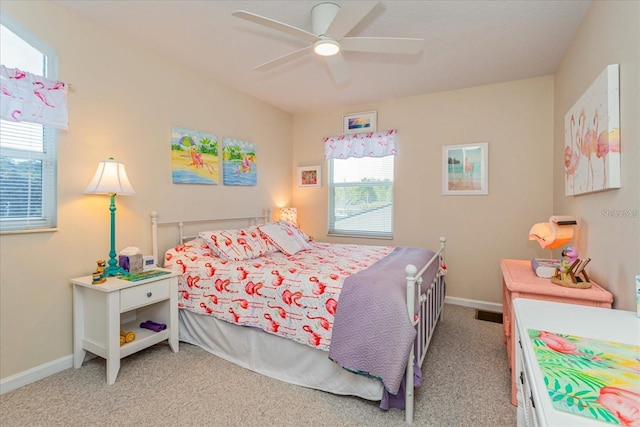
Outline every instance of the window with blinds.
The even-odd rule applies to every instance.
[[[391,239],[393,235],[393,191],[394,169],[394,156],[376,157],[367,157],[329,160],[329,234],[350,236]]]
[[[0,232],[4,233],[30,231],[55,228],[57,224],[57,199],[56,195],[57,163],[57,130],[48,126],[26,122],[13,122],[0,120]],[[2,15],[0,30],[0,63],[8,67],[19,69],[50,78],[56,78],[55,71],[56,56],[54,52],[21,26]]]

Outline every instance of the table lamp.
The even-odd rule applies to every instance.
[[[529,240],[536,240],[542,248],[550,250],[550,258],[553,259],[553,249],[566,245],[572,240],[574,232],[573,226],[577,224],[576,218],[572,216],[562,216],[557,215],[550,217],[549,222],[535,224],[531,229],[529,233]]]
[[[285,207],[280,209],[280,220],[285,221],[287,221],[297,226],[297,208],[293,207]]]
[[[115,198],[116,194],[125,195],[135,194],[135,191],[131,185],[127,177],[124,164],[116,161],[112,158],[99,162],[98,167],[92,180],[85,190],[85,194],[108,194],[110,197],[110,224],[111,228],[109,260],[105,272],[105,276],[114,276],[119,274],[128,275],[125,270],[117,265],[115,246],[115,211],[116,213]]]

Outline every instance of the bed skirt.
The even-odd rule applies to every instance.
[[[234,325],[211,316],[207,316],[180,309],[179,314],[179,340],[200,347],[213,354],[242,367],[285,382],[341,395],[352,395],[368,400],[381,401],[383,390],[382,382],[347,371],[327,358],[329,353],[253,328]]]

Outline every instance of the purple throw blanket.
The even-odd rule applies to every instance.
[[[345,279],[339,300],[333,327],[329,358],[346,369],[380,379],[389,393],[398,395],[405,372],[407,361],[416,332],[406,308],[406,277],[405,268],[407,264],[412,264],[419,270],[424,267],[434,254],[433,251],[410,247],[397,247],[387,256],[372,266]],[[434,262],[423,275],[423,290],[429,286],[439,268],[438,262]],[[418,368],[417,377],[421,377]]]

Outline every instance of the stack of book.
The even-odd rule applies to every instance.
[[[538,277],[545,278],[550,278],[554,275],[556,268],[560,266],[561,261],[554,259],[536,259],[531,259],[531,264],[534,272]]]

